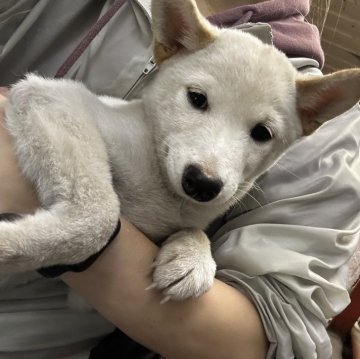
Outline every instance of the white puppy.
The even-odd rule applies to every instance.
[[[155,287],[171,298],[178,300],[200,295],[212,286],[216,266],[212,258],[209,241],[203,231],[211,221],[235,204],[245,195],[259,176],[300,136],[309,134],[325,121],[353,106],[360,99],[360,70],[349,70],[318,78],[300,78],[284,54],[254,37],[238,30],[218,29],[201,16],[193,0],[153,0],[154,55],[160,71],[141,100],[126,101],[94,95],[81,84],[68,80],[52,80],[30,75],[12,87],[6,109],[6,121],[8,129],[14,138],[18,159],[24,174],[35,186],[42,208],[32,215],[26,215],[15,222],[0,222],[0,272],[3,277],[54,265],[79,263],[104,247],[116,226],[120,213],[158,243],[165,239],[155,264],[153,279]]]

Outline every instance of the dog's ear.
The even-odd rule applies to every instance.
[[[360,99],[360,69],[349,69],[340,71],[324,76],[314,78],[298,79],[296,83],[297,91],[297,109],[302,123],[304,135],[309,135],[323,123],[335,117],[349,109],[357,103]]]
[[[215,26],[211,25],[200,13],[194,1],[192,0],[152,0],[152,16],[153,22],[152,27],[154,35],[154,55],[156,63],[158,64],[175,54],[179,50],[184,48],[188,50],[193,51],[206,47],[210,43],[215,40],[218,30]]]

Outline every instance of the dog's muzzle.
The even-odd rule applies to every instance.
[[[185,169],[182,178],[182,186],[185,193],[190,197],[195,200],[199,202],[207,202],[217,197],[217,196],[221,191],[223,187],[223,182],[219,179],[209,177],[203,173],[199,167],[195,165],[188,165]]]

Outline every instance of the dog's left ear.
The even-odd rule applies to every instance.
[[[152,0],[152,16],[153,22],[152,27],[154,35],[154,55],[156,63],[159,64],[176,53],[181,49],[186,49],[190,51],[195,51],[205,47],[215,40],[218,30],[215,26],[211,25],[200,13],[194,0]]]
[[[351,69],[339,71],[329,75],[314,78],[298,79],[296,83],[297,91],[297,109],[302,123],[304,135],[309,135],[323,123],[339,115],[354,106],[360,99],[360,69]]]

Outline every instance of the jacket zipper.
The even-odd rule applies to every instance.
[[[141,74],[140,75],[123,97],[126,101],[129,97],[141,83],[141,82],[145,80],[146,77],[155,71],[156,71],[157,67],[157,66],[154,60],[153,55],[147,62]],[[148,14],[146,10],[143,6],[141,3],[141,5],[146,14]],[[233,28],[237,28],[236,26]]]
[[[123,97],[123,99],[127,99],[135,90],[144,79],[149,75],[155,71],[157,67],[153,57],[151,57],[147,62],[145,66],[140,75],[130,88]]]

